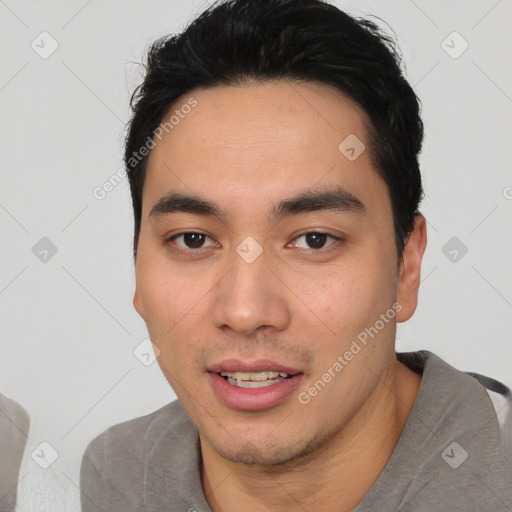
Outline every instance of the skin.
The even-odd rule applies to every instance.
[[[351,511],[362,499],[386,465],[403,430],[422,379],[396,360],[394,347],[396,323],[408,320],[416,309],[421,261],[426,245],[425,219],[419,214],[400,263],[396,254],[391,205],[387,186],[373,167],[368,148],[352,163],[338,149],[340,142],[353,133],[368,147],[365,112],[337,90],[325,84],[281,81],[197,90],[176,102],[170,110],[178,108],[192,95],[199,104],[151,150],[148,162],[136,270],[135,308],[146,322],[151,339],[160,350],[159,365],[200,434],[202,457],[202,486],[213,512],[317,510]],[[397,301],[402,309],[308,404],[301,404],[295,393],[276,407],[261,411],[242,411],[229,408],[216,398],[205,369],[214,362],[233,357],[245,360],[269,358],[301,369],[305,377],[298,392],[307,391],[367,327],[371,326]],[[330,211],[309,212],[272,222],[266,213],[279,201],[309,189],[317,190],[334,185],[344,187],[365,205],[364,215]],[[194,193],[217,203],[229,213],[225,220],[182,212],[149,218],[150,209],[168,192]],[[258,259],[249,264],[236,253],[236,247],[249,235],[264,249]],[[166,243],[173,234],[193,231],[207,234],[200,254],[183,236]],[[327,236],[324,245],[311,246],[303,233],[320,231],[345,239],[340,245]]]

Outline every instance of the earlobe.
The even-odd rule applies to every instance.
[[[426,221],[422,214],[418,214],[415,219],[415,224],[413,232],[410,235],[403,252],[402,260],[400,266],[397,294],[397,301],[401,304],[402,308],[397,315],[397,322],[403,322],[409,319],[415,312],[417,305],[419,288],[421,276],[421,263],[426,247],[427,242]]]

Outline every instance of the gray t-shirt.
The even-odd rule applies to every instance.
[[[429,351],[397,353],[398,359],[414,371],[423,375],[420,388],[406,425],[390,459],[377,480],[356,508],[354,512],[440,512],[496,512],[512,510],[512,396],[509,388],[490,378],[457,370]],[[198,433],[178,400],[150,414],[112,427],[92,441],[84,454],[81,470],[82,512],[126,512],[211,512],[203,493],[201,481],[201,456]]]

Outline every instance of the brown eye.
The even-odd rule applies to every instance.
[[[187,232],[181,233],[175,235],[168,240],[173,242],[181,249],[186,250],[188,249],[192,251],[206,247],[208,247],[204,245],[206,239],[210,237],[202,233],[194,232]],[[175,241],[181,238],[181,244]]]
[[[198,233],[187,233],[183,235],[183,240],[185,244],[188,248],[195,249],[200,248],[204,242],[205,236],[205,235]]]
[[[326,242],[329,238],[335,242],[327,245],[329,247],[341,239],[327,233],[317,232],[308,232],[299,236],[296,240],[304,238],[306,246],[302,246],[297,243],[296,244],[297,247],[307,249],[312,249],[318,251],[324,249]]]
[[[306,240],[308,244],[311,248],[317,249],[321,249],[324,245],[326,241],[328,235],[327,235],[323,233],[308,233],[306,236]]]

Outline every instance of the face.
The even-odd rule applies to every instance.
[[[218,454],[232,461],[267,463],[286,462],[340,431],[370,398],[394,353],[395,324],[413,313],[416,297],[400,293],[403,266],[397,264],[392,212],[387,186],[374,169],[367,148],[355,159],[363,144],[369,148],[363,110],[335,89],[323,84],[278,82],[234,87],[225,86],[195,91],[176,102],[171,111],[188,112],[155,143],[148,160],[136,270],[135,307],[146,323],[151,339],[160,351],[158,363],[200,435]],[[239,381],[219,375],[220,371],[243,372]],[[192,98],[197,102],[193,109],[179,109]],[[276,378],[274,374],[246,375],[266,371],[286,373]],[[352,145],[338,147],[351,134]],[[247,379],[259,379],[259,384],[247,384]]]

